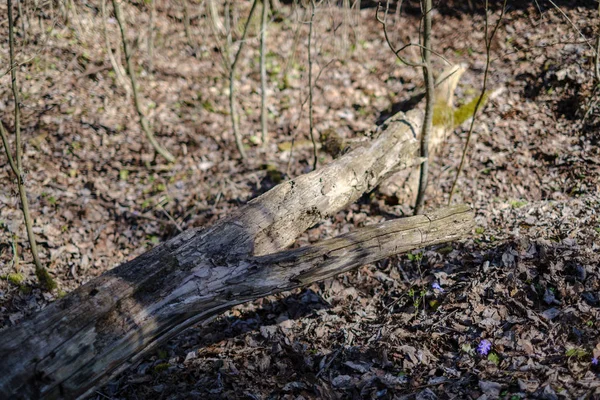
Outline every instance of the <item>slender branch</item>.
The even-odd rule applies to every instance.
[[[387,0],[383,18],[379,16],[381,5],[379,4],[376,9],[376,17],[377,21],[381,23],[383,28],[384,36],[389,47],[400,62],[409,66],[414,67],[423,67],[423,63],[416,63],[409,61],[398,54],[406,48],[410,46],[410,44],[404,46],[397,50],[390,40],[387,28],[387,18],[389,11],[389,0]]]
[[[435,83],[431,63],[431,42],[432,20],[431,9],[432,11],[432,0],[422,0],[423,26],[423,45],[422,49],[423,69],[423,73],[426,89],[426,104],[425,113],[421,136],[420,151],[420,156],[424,159],[420,169],[419,187],[414,212],[415,215],[421,214],[423,210],[424,201],[428,180],[429,154],[429,139],[433,124],[433,119]]]
[[[119,85],[123,87],[127,94],[127,96],[131,96],[131,89],[128,84],[125,78],[125,73],[122,69],[121,65],[116,59],[112,51],[112,46],[110,41],[107,21],[106,6],[106,0],[101,0],[101,15],[103,27],[103,31],[106,49],[107,54],[110,62],[115,73],[116,79]]]
[[[0,121],[0,131],[7,156],[12,169],[16,176],[21,206],[29,242],[35,266],[35,273],[40,283],[45,289],[50,290],[56,288],[56,284],[40,261],[39,256],[36,239],[33,229],[33,223],[30,215],[28,202],[24,180],[24,175],[22,165],[22,149],[20,123],[20,106],[18,93],[17,68],[11,68],[11,84],[15,105],[15,117],[16,157],[16,161],[12,159],[8,144],[7,134],[2,123]],[[12,4],[11,0],[7,0],[9,32],[9,54],[11,67],[15,64],[14,47],[14,35],[12,9]]]
[[[154,55],[154,28],[156,16],[155,0],[149,0],[150,13],[150,17],[148,31],[148,69],[151,74],[154,72],[154,65],[153,61]]]
[[[218,17],[218,10],[217,10],[213,0],[208,0],[208,4],[207,6],[209,14],[211,14],[209,25],[213,34],[217,46],[221,51],[218,52],[221,60],[224,71],[229,76],[231,66],[230,55],[230,48],[229,33],[227,33],[227,37],[221,45],[222,40],[221,36],[225,34],[225,30]],[[226,6],[226,11],[229,3],[227,1]],[[229,17],[224,20],[229,22]],[[225,15],[228,15],[227,10]],[[218,27],[221,26],[222,30]]]
[[[595,68],[595,73],[596,83],[600,85],[600,33],[597,38],[596,47]]]
[[[600,34],[599,32],[596,38],[596,61],[594,64],[594,71],[596,75],[596,85],[600,85]],[[598,17],[600,17],[600,2],[598,2]]]
[[[225,33],[225,28],[223,24],[219,18],[219,14],[215,0],[208,0],[208,12],[210,16],[211,20],[211,26],[217,33],[221,35]]]
[[[120,29],[122,39],[123,49],[126,58],[127,72],[129,76],[132,88],[134,104],[139,118],[141,127],[154,149],[166,160],[171,163],[175,161],[175,157],[166,149],[161,146],[157,141],[150,125],[142,109],[138,93],[135,75],[135,71],[131,57],[131,52],[127,44],[126,34],[122,15],[118,0],[112,0],[115,16]]]
[[[9,162],[9,164],[15,176],[20,176],[20,171],[17,166],[10,150],[8,139],[8,135],[2,122],[1,120],[0,122],[0,134],[5,151]]]
[[[486,65],[484,73],[482,89],[474,110],[466,140],[461,157],[461,160],[453,182],[449,196],[448,204],[451,204],[454,192],[460,175],[464,167],[466,156],[472,136],[477,115],[486,94],[487,84],[491,62],[491,44],[504,17],[506,9],[507,0],[504,0],[501,14],[490,36],[488,35],[489,27],[488,12],[489,0],[486,0],[485,5],[485,32],[486,60]]]
[[[24,43],[28,42],[27,41],[27,32],[26,28],[25,23],[26,16],[23,11],[22,4],[23,0],[17,0],[19,17],[21,21],[21,27],[23,38]]]
[[[594,67],[595,85],[589,100],[586,112],[581,122],[584,127],[586,124],[586,120],[596,107],[599,100],[597,97],[597,93],[600,89],[600,32],[596,39],[596,52],[595,56]],[[600,17],[600,1],[598,7],[598,13]]]
[[[306,8],[301,8],[296,4],[297,0],[294,1],[295,6],[293,12],[297,13],[296,20],[296,26],[294,32],[294,37],[289,55],[286,59],[285,65],[283,69],[283,79],[287,79],[287,74],[288,76],[290,66],[295,62],[297,49],[300,39],[300,30],[302,25],[300,22],[304,20],[307,10]],[[301,9],[303,14],[300,17],[298,10]]]
[[[15,63],[14,44],[14,33],[12,9],[12,0],[7,0],[8,12],[9,38],[9,53],[11,69],[10,73],[11,75],[11,84],[12,92],[15,104],[14,109],[14,118],[15,120],[14,125],[16,141],[16,165],[20,175],[22,171],[22,149],[20,123],[20,103],[17,80],[17,69],[13,67]]]
[[[312,67],[313,63],[312,56],[312,48],[311,50],[312,42],[313,28],[316,4],[315,5],[315,0],[311,0],[310,4],[311,6],[311,17],[309,23],[308,50],[308,72],[309,100],[309,130],[310,136],[313,146],[313,171],[317,166],[317,145],[314,133],[313,110],[313,95],[312,72]]]
[[[587,38],[562,9],[552,0],[548,0],[550,4],[558,10],[559,12],[567,21],[575,31],[586,43],[594,52],[596,54],[597,50]]]
[[[183,10],[183,18],[185,35],[189,46],[193,49],[194,48],[192,38],[190,23],[190,18],[188,9],[187,0],[182,0]]]
[[[266,145],[268,138],[267,90],[266,57],[266,45],[267,23],[269,8],[269,0],[262,0],[261,32],[260,41],[260,64],[261,86],[261,132],[262,146]]]
[[[255,11],[258,1],[259,0],[254,0],[247,20],[243,32],[239,47],[235,55],[233,62],[229,71],[229,87],[230,91],[229,95],[230,105],[230,113],[236,146],[243,160],[247,158],[243,145],[242,139],[239,127],[239,117],[237,111],[235,93],[235,73],[237,64],[246,41],[246,37],[249,29],[250,23]]]

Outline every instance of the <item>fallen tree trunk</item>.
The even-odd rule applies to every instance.
[[[193,324],[202,322],[240,303],[310,283],[394,254],[427,245],[457,239],[471,228],[472,214],[465,206],[443,210],[423,216],[388,222],[304,248],[271,254],[287,247],[306,229],[350,204],[400,168],[419,162],[416,155],[420,116],[414,112],[405,116],[401,114],[389,120],[369,146],[356,149],[321,169],[282,184],[250,202],[233,215],[210,228],[187,231],[135,259],[120,266],[91,281],[16,326],[0,332],[0,398],[81,398],[111,377],[138,361],[157,346]]]

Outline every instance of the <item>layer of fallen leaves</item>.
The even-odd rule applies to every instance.
[[[459,183],[458,201],[470,202],[477,212],[477,227],[471,240],[413,252],[294,292],[270,297],[235,308],[207,326],[192,328],[98,391],[97,398],[488,398],[565,398],[600,395],[598,369],[591,362],[600,355],[599,197],[598,94],[593,88],[592,49],[558,11],[529,5],[511,8],[493,46],[491,88],[505,90],[488,105],[477,124],[469,162]],[[139,128],[127,91],[118,84],[105,52],[98,4],[90,3],[66,20],[58,10],[39,10],[37,20],[27,19],[28,36],[18,36],[27,188],[43,260],[65,292],[187,228],[208,225],[284,179],[309,171],[312,151],[300,144],[308,138],[307,108],[306,15],[283,8],[283,18],[270,23],[267,63],[269,72],[269,145],[260,148],[257,30],[256,23],[239,65],[238,88],[244,138],[252,157],[244,164],[239,162],[229,124],[226,77],[213,31],[208,27],[204,9],[190,3],[193,44],[189,46],[183,32],[181,4],[157,2],[154,72],[148,71],[145,33],[132,28],[147,26],[149,14],[143,2],[124,4],[144,104],[160,141],[179,158],[171,167],[155,159]],[[315,127],[318,132],[332,127],[344,137],[359,137],[376,121],[406,103],[422,86],[420,71],[399,65],[386,46],[372,8],[362,9],[348,31],[348,47],[342,45],[344,13],[333,7],[318,11],[315,38]],[[43,294],[36,286],[12,174],[3,162],[0,173],[0,263],[0,324],[10,326],[63,293]],[[449,4],[434,12],[436,49],[453,62],[467,62],[470,67],[458,89],[457,102],[468,102],[479,90],[484,66],[482,14]],[[307,232],[296,245],[311,243],[384,219],[410,214],[410,208],[375,193]],[[445,204],[464,141],[464,128],[450,138],[433,166],[428,201],[431,208]],[[560,4],[584,36],[591,37],[598,18],[591,2],[578,5]],[[393,41],[416,40],[418,21],[409,2],[407,13],[391,27]],[[12,106],[8,76],[0,79],[0,117],[12,129]],[[113,49],[117,53],[118,34],[114,19],[107,21]],[[243,21],[249,4],[241,4],[233,16]],[[280,143],[298,142],[293,152],[279,150]],[[486,355],[477,351],[484,339],[492,345]],[[0,50],[3,60],[9,59],[6,44]],[[301,38],[294,49],[296,31]]]

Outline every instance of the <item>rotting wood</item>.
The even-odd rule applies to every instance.
[[[16,326],[0,332],[0,398],[82,398],[111,377],[133,365],[162,343],[193,324],[203,322],[237,304],[274,293],[305,285],[394,254],[431,244],[457,239],[469,231],[473,215],[465,206],[442,210],[422,216],[387,222],[304,248],[274,253],[285,249],[306,229],[350,204],[394,172],[418,162],[416,133],[421,119],[416,111],[400,115],[388,120],[369,145],[354,150],[321,169],[283,183],[249,203],[231,216],[209,228],[187,231],[135,259],[120,266],[91,281]]]

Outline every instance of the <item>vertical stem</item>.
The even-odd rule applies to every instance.
[[[73,23],[73,27],[76,32],[79,41],[83,40],[82,36],[85,31],[82,24],[78,14],[75,2],[73,0],[69,0],[68,3],[68,7],[71,9],[73,17],[72,19]]]
[[[14,41],[13,19],[12,10],[12,0],[7,0],[8,12],[9,38],[9,53],[10,61],[11,83],[12,92],[15,104],[14,109],[14,122],[16,141],[16,166],[20,175],[22,171],[22,149],[20,123],[20,100],[18,91],[17,76],[17,66],[15,62]]]
[[[453,182],[449,196],[448,204],[451,204],[456,185],[463,169],[467,153],[473,132],[477,114],[483,102],[487,89],[487,84],[491,62],[491,43],[504,17],[507,3],[507,0],[504,0],[501,13],[498,21],[490,35],[488,35],[489,27],[488,12],[489,0],[485,0],[485,19],[484,36],[486,51],[486,65],[484,73],[482,89],[474,110],[466,140],[461,157],[460,163]]]
[[[267,23],[269,8],[269,0],[262,0],[261,36],[260,37],[260,63],[261,85],[261,137],[263,146],[267,144],[268,139],[267,102],[267,92],[266,57],[266,43]]]
[[[114,55],[112,51],[112,47],[109,36],[109,32],[108,28],[106,10],[106,0],[101,0],[101,15],[103,27],[103,32],[107,54],[112,67],[115,73],[117,83],[123,87],[127,94],[127,96],[131,96],[131,89],[128,84],[125,78],[125,73],[122,69],[120,62],[118,62]]]
[[[316,169],[317,163],[317,146],[314,134],[313,117],[313,96],[312,73],[312,41],[313,27],[315,12],[316,5],[315,0],[311,0],[311,16],[309,24],[308,49],[308,63],[309,97],[309,130],[310,136],[313,146],[313,170]]]
[[[291,49],[287,58],[286,56],[286,62],[283,71],[282,75],[285,80],[289,72],[290,67],[294,64],[296,56],[297,49],[300,39],[300,32],[302,24],[299,22],[304,20],[306,16],[307,9],[302,6],[302,16],[299,16],[296,20],[296,25],[294,33],[294,37]],[[295,10],[297,11],[300,7],[296,5]]]
[[[281,5],[279,1],[280,0],[267,0],[270,4],[272,12],[272,13],[277,14],[281,12]]]
[[[596,85],[600,84],[600,33],[597,38],[596,47],[595,68]]]
[[[194,47],[192,43],[192,37],[190,25],[190,19],[188,7],[187,2],[187,0],[182,0],[183,6],[183,17],[184,27],[187,43],[188,41],[188,47],[189,45],[192,49]]]
[[[250,23],[255,11],[258,0],[254,0],[247,20],[244,29],[240,43],[240,45],[234,59],[229,72],[230,106],[230,113],[236,146],[243,160],[247,158],[243,145],[241,134],[239,128],[239,119],[236,106],[235,89],[235,74],[236,68],[240,55],[245,44],[247,34]]]
[[[420,171],[419,186],[415,207],[414,214],[417,215],[422,213],[426,189],[428,181],[429,153],[429,139],[432,128],[434,101],[434,81],[431,60],[431,41],[432,19],[431,11],[432,9],[432,0],[421,0],[423,17],[423,46],[422,50],[423,68],[423,72],[426,89],[426,106],[424,120],[422,128],[420,148],[420,156],[424,158]]]
[[[226,31],[224,26],[219,17],[217,6],[215,2],[215,0],[208,0],[208,10],[211,20],[212,25],[216,31],[220,34],[224,34]],[[228,18],[227,13],[224,17]]]
[[[342,19],[341,46],[342,47],[341,52],[343,58],[346,59],[348,54],[349,42],[349,33],[351,22],[350,17],[351,9],[350,0],[343,0],[342,5],[342,9],[343,15]]]
[[[153,73],[154,70],[153,67],[154,37],[155,14],[156,14],[155,0],[149,0],[150,11],[150,15],[148,37],[148,65],[149,73]]]
[[[175,162],[175,157],[158,143],[148,121],[143,112],[138,93],[134,67],[131,57],[131,53],[127,44],[126,35],[123,18],[121,12],[118,0],[112,0],[115,16],[121,32],[122,42],[126,60],[127,70],[132,88],[134,104],[140,121],[140,124],[149,141],[156,151],[158,153],[169,162]]]
[[[18,7],[19,17],[21,21],[21,27],[23,38],[24,43],[27,42],[27,35],[25,23],[25,15],[23,11],[23,7],[22,6],[23,0],[19,0],[17,1]]]
[[[35,272],[41,285],[48,290],[54,289],[56,284],[40,261],[38,251],[36,239],[33,229],[32,219],[30,215],[24,180],[24,175],[22,165],[22,149],[20,123],[20,105],[18,93],[17,70],[14,54],[14,32],[13,27],[12,4],[11,0],[7,0],[9,32],[9,53],[11,69],[11,84],[15,105],[15,118],[16,154],[16,162],[12,159],[8,145],[7,135],[3,125],[0,122],[0,131],[7,156],[12,169],[16,176],[21,205],[32,255],[35,263]]]
[[[226,44],[225,48],[227,52],[226,55],[229,63],[232,61],[229,61],[231,57],[230,52],[233,42],[232,34],[231,17],[231,1],[227,0],[225,3],[224,18],[225,23],[224,28],[226,36]]]
[[[596,54],[595,55],[595,71],[596,85],[600,85],[600,32],[597,37],[596,45],[595,50]],[[600,17],[600,3],[599,1],[598,8],[598,17]]]

